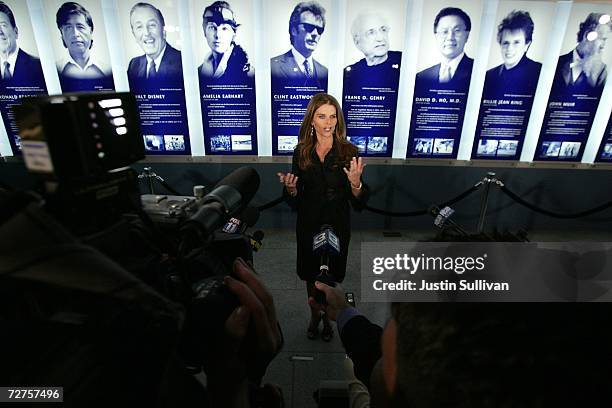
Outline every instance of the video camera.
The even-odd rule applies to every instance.
[[[223,277],[230,274],[233,262],[238,256],[252,263],[252,238],[244,237],[245,226],[231,233],[218,230],[232,217],[239,219],[259,187],[259,176],[254,169],[246,167],[239,168],[218,182],[210,193],[196,197],[140,196],[137,173],[128,166],[145,157],[135,98],[131,93],[72,94],[26,98],[14,109],[26,167],[40,182],[45,210],[82,241],[96,248],[169,298],[184,305],[187,312],[183,328],[181,345],[183,358],[189,366],[197,368],[205,364],[206,354],[215,352],[215,334],[222,332],[223,323],[239,303],[223,284]],[[263,233],[257,241],[260,247]]]

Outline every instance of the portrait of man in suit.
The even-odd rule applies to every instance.
[[[579,92],[600,94],[606,81],[607,73],[607,66],[602,60],[602,55],[611,32],[612,26],[610,15],[601,13],[590,13],[580,25],[577,34],[577,44],[573,50],[559,58],[553,84],[553,89],[559,92],[563,91],[563,87]]]
[[[137,43],[143,51],[144,55],[132,58],[128,67],[128,77],[131,83],[134,79],[165,80],[182,76],[182,68],[181,53],[166,42],[165,22],[161,11],[149,3],[139,2],[133,6],[130,12],[130,22],[132,33]]]
[[[346,86],[353,78],[363,86],[372,85],[396,87],[399,79],[400,65],[402,55],[400,51],[390,51],[389,38],[390,26],[386,17],[375,11],[363,11],[354,20],[351,27],[351,34],[355,47],[365,56],[361,60],[345,68],[344,77]]]
[[[463,10],[453,7],[448,7],[441,10],[435,17],[433,29],[441,59],[440,63],[417,73],[417,82],[426,81],[432,85],[441,87],[467,91],[473,65],[473,59],[467,56],[464,51],[471,29],[471,19]]]
[[[239,26],[235,19],[234,13],[227,1],[216,1],[204,9],[202,27],[210,52],[204,59],[203,63],[198,68],[198,72],[201,77],[221,80],[226,79],[234,81],[241,81],[254,76],[254,70],[244,49],[235,42],[236,32]]]
[[[534,95],[542,64],[532,60],[526,55],[532,42],[534,27],[534,23],[528,11],[514,10],[505,17],[498,26],[497,41],[500,46],[501,55],[503,63],[487,71],[485,82],[488,96],[493,93],[499,94],[508,93],[527,95]]]
[[[42,68],[39,59],[27,53],[18,47],[17,41],[19,33],[13,12],[4,2],[0,1],[0,77],[3,84],[19,84],[26,83],[32,79],[37,80],[43,78]]]
[[[327,68],[313,58],[313,53],[318,45],[325,28],[325,9],[318,3],[314,1],[308,1],[297,4],[291,14],[289,22],[289,32],[292,48],[287,53],[271,58],[271,71],[273,77],[304,81],[304,85],[317,84],[321,87],[326,88],[328,72]]]
[[[56,14],[56,22],[62,41],[63,46],[67,49],[68,54],[57,62],[57,67],[60,77],[85,79],[96,79],[106,77],[110,75],[110,68],[98,61],[94,60],[91,54],[91,50],[93,45],[93,38],[94,24],[90,12],[78,3],[72,2],[66,2],[60,6]]]

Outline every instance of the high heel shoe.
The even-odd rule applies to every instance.
[[[320,323],[321,319],[317,320],[316,325],[311,318],[311,320],[307,329],[307,335],[308,339],[313,340],[317,338],[319,334],[319,329],[318,327]]]
[[[332,340],[333,336],[333,329],[331,325],[327,325],[327,326],[324,325],[321,335],[322,340],[326,342],[330,342]]]

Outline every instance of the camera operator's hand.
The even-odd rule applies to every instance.
[[[309,305],[325,312],[331,320],[335,321],[340,312],[345,309],[351,307],[346,300],[342,287],[338,284],[334,287],[327,285],[324,283],[319,281],[315,281],[315,287],[325,293],[327,305],[322,305],[316,302],[313,297],[309,297]]]
[[[224,349],[220,350],[218,363],[207,373],[210,394],[213,406],[240,406],[248,406],[248,379],[253,376],[261,378],[270,362],[278,353],[282,346],[282,335],[278,324],[272,296],[257,277],[251,268],[241,258],[237,258],[233,265],[233,277],[225,276],[225,283],[229,290],[238,297],[241,305],[234,310],[225,323],[226,340],[224,344]],[[249,331],[248,352],[244,352],[243,342]],[[253,329],[252,334],[249,327]]]

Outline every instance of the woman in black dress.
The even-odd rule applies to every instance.
[[[294,151],[291,174],[278,173],[280,181],[285,186],[283,192],[288,202],[298,213],[296,229],[297,243],[297,272],[299,277],[307,283],[308,297],[314,297],[315,293],[314,281],[319,272],[320,258],[312,254],[313,237],[321,231],[321,226],[326,224],[331,225],[340,242],[340,255],[331,259],[330,272],[336,282],[342,282],[345,276],[350,235],[350,214],[349,203],[358,210],[364,207],[368,194],[368,187],[362,182],[361,177],[365,165],[362,159],[357,157],[357,148],[346,139],[346,129],[341,109],[336,99],[328,94],[321,93],[314,95],[309,104],[299,132],[299,142]],[[309,339],[317,338],[319,323],[323,320],[322,340],[331,341],[333,332],[328,318],[318,310],[311,307],[311,318],[307,332]]]

